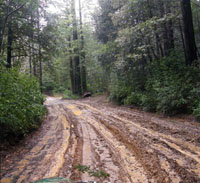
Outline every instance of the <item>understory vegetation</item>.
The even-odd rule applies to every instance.
[[[0,131],[1,137],[0,135],[0,140],[8,139],[12,139],[14,137],[19,137],[25,135],[32,130],[37,128],[40,124],[40,123],[44,116],[46,111],[43,105],[44,100],[44,96],[41,94],[40,89],[39,83],[36,79],[25,74],[20,73],[16,69],[10,70],[1,67],[0,70]]]
[[[190,67],[185,66],[183,57],[178,53],[174,53],[168,57],[165,57],[159,60],[152,61],[152,62],[148,67],[145,75],[141,76],[134,69],[125,75],[120,77],[115,74],[112,79],[112,84],[110,87],[110,99],[116,101],[120,104],[123,104],[141,106],[145,111],[159,112],[170,115],[173,115],[183,113],[189,114],[193,113],[198,117],[199,113],[200,79],[200,69],[192,66]],[[127,79],[132,73],[134,80]],[[142,76],[142,80],[140,83],[141,78]]]
[[[158,112],[169,115],[182,114],[194,114],[199,120],[200,92],[200,61],[199,57],[200,41],[199,13],[200,7],[198,1],[176,1],[160,0],[147,1],[127,0],[118,2],[112,1],[99,1],[100,8],[94,17],[96,24],[96,37],[101,45],[101,50],[98,55],[98,61],[107,73],[106,89],[110,94],[109,98],[120,104],[127,105],[133,105],[138,106],[147,111]],[[191,8],[192,14],[190,14],[190,23],[186,22],[185,11],[186,4]],[[191,35],[188,41],[187,31],[190,29]]]
[[[76,99],[80,98],[80,96],[73,94],[71,90],[67,90],[67,88],[62,94],[62,98],[65,99]]]

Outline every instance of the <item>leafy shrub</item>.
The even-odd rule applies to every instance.
[[[79,164],[78,165],[74,167],[80,172],[84,173],[88,173],[90,177],[95,177],[100,178],[102,177],[106,179],[107,178],[110,176],[108,173],[103,170],[92,170],[90,166],[87,166]]]
[[[80,98],[80,96],[74,95],[71,90],[65,90],[63,94],[63,99],[76,99]]]
[[[58,87],[53,90],[54,95],[55,94],[60,94],[64,92],[65,90],[65,88],[61,86]]]
[[[51,78],[49,79],[44,78],[43,83],[43,91],[47,93],[52,94],[54,89],[56,88],[56,84]]]
[[[24,135],[32,129],[37,128],[41,119],[45,113],[45,109],[43,105],[44,98],[40,91],[39,85],[36,79],[27,75],[22,74],[15,70],[7,70],[3,68],[0,68],[0,128],[1,138],[4,139],[9,135],[13,135],[17,136]]]
[[[127,100],[127,96],[130,96],[131,94],[131,87],[127,85],[128,84],[124,81],[122,81],[113,77],[112,82],[111,80],[112,85],[111,83],[109,90],[110,88],[110,95],[109,99],[114,101],[120,104],[124,104],[125,100]]]
[[[130,105],[132,104],[137,106],[141,106],[145,111],[149,111],[153,112],[156,111],[157,102],[153,96],[152,95],[152,94],[137,92],[132,92],[131,95],[130,95],[124,100],[124,104]]]
[[[166,114],[173,115],[178,113],[182,113],[187,111],[187,101],[183,94],[182,90],[179,87],[179,85],[173,85],[169,86],[166,86],[158,89],[157,98],[158,103],[157,107],[157,111],[159,111]]]
[[[199,105],[194,109],[193,114],[198,118],[196,119],[200,120],[200,102]]]
[[[142,94],[134,92],[132,92],[131,95],[127,96],[128,97],[124,100],[124,104],[131,105],[132,104],[136,105],[140,105],[141,103],[141,96]]]
[[[184,61],[179,54],[173,53],[170,57],[165,57],[159,60],[159,65],[157,62],[153,62],[150,68],[152,72],[146,83],[146,87],[145,88],[148,94],[154,101],[156,111],[164,113],[169,115],[173,115],[179,113],[191,113],[194,106],[196,106],[199,101],[200,91],[200,74],[199,69],[191,66],[191,67],[185,65]]]
[[[118,74],[119,77],[114,77],[114,83],[111,79],[110,92],[110,99],[116,100],[120,103],[125,104],[132,104],[141,106],[144,110],[151,111],[155,111],[163,113],[169,115],[174,115],[180,113],[187,113],[191,114],[195,107],[195,114],[198,115],[198,108],[196,107],[199,103],[200,89],[200,70],[198,67],[190,66],[186,66],[184,59],[178,52],[172,52],[169,57],[164,57],[159,60],[153,60],[145,69],[147,70],[139,70],[139,68],[134,70],[135,66],[128,65],[133,68],[129,70],[131,71],[126,70],[126,78]],[[141,71],[138,73],[137,71]]]
[[[143,93],[145,94],[141,95],[140,101],[141,99],[141,105],[145,111],[155,112],[156,110],[157,105],[157,101],[155,96],[153,92],[150,91],[150,93]]]
[[[65,90],[63,94],[63,98],[66,99],[73,97],[71,96],[73,95],[71,90]]]

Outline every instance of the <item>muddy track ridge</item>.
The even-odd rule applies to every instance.
[[[58,176],[69,178],[75,181],[86,181],[91,180],[99,182],[124,183],[200,183],[200,144],[199,142],[200,124],[182,119],[176,119],[160,117],[153,114],[143,112],[136,109],[131,109],[109,104],[103,96],[80,100],[62,100],[58,98],[49,97],[46,102],[48,111],[48,115],[46,119],[39,130],[28,137],[13,151],[8,152],[4,157],[1,167],[0,183],[30,183],[39,179]],[[79,164],[89,166],[95,170],[104,170],[110,175],[107,179],[91,177],[87,174],[80,173],[74,167]]]

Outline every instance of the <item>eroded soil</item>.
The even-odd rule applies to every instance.
[[[1,163],[1,172],[0,183],[27,183],[44,178],[59,176],[70,178],[75,181],[93,181],[117,183],[200,183],[200,124],[192,121],[191,119],[179,119],[159,117],[158,115],[143,112],[139,110],[116,106],[108,103],[104,97],[97,97],[74,101],[48,97],[46,104],[49,114],[39,130],[28,137],[19,145],[14,149],[6,153]],[[91,177],[87,174],[82,174],[73,167],[79,164],[86,165],[96,170],[104,169],[111,176],[105,180],[101,180]]]

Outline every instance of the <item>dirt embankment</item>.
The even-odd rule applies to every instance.
[[[104,97],[97,97],[88,99],[73,101],[75,100],[64,101],[58,98],[48,98],[46,103],[49,113],[47,118],[39,130],[30,136],[12,152],[8,152],[1,164],[1,172],[0,183],[26,183],[43,178],[59,176],[70,178],[76,181],[82,180],[87,181],[92,180],[97,181],[100,179],[92,178],[87,174],[82,174],[73,167],[78,164],[86,165],[96,170],[103,169],[111,176],[102,182],[121,183],[200,183],[200,124],[182,119],[162,118],[158,116],[140,111],[135,109],[130,109],[113,105],[107,103]]]

